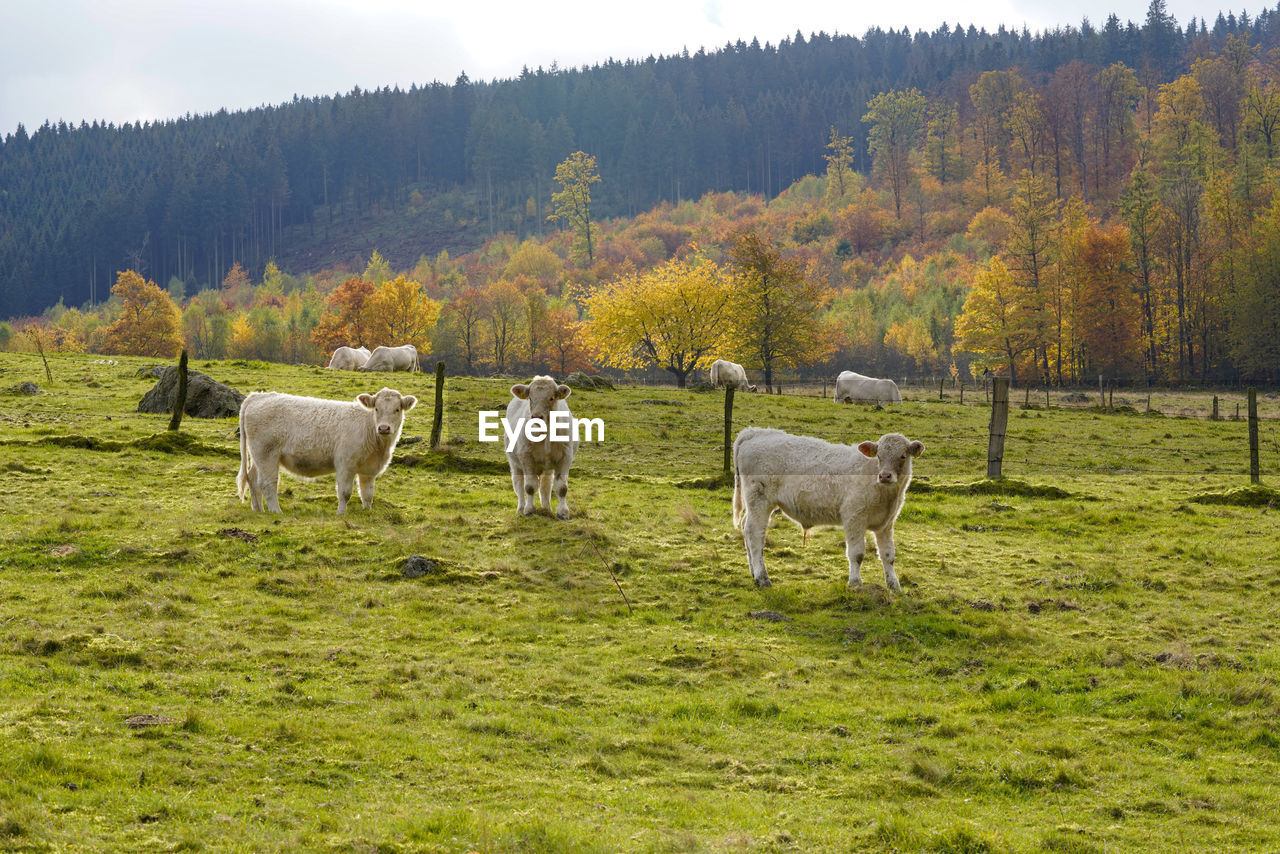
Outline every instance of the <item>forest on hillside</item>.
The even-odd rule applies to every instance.
[[[956,111],[957,127],[970,128],[987,121],[967,93],[982,72],[1014,70],[1039,89],[1070,63],[1089,76],[1118,62],[1135,71],[1139,85],[1150,92],[1188,70],[1196,59],[1223,49],[1230,37],[1244,37],[1264,55],[1280,43],[1280,22],[1274,9],[1179,24],[1154,0],[1143,23],[1087,22],[1039,33],[942,26],[932,33],[872,29],[861,36],[798,33],[776,45],[741,42],[690,54],[608,62],[587,68],[527,70],[514,80],[455,82],[304,98],[279,106],[140,124],[46,124],[32,132],[20,127],[0,144],[0,318],[34,314],[57,302],[77,306],[104,300],[118,270],[133,268],[164,284],[179,278],[190,292],[219,284],[236,262],[257,276],[291,245],[322,239],[330,222],[428,206],[439,220],[485,234],[542,235],[555,166],[576,149],[596,157],[603,179],[595,199],[597,216],[635,215],[663,202],[675,203],[711,192],[739,191],[771,198],[807,174],[822,174],[824,148],[832,128],[850,139],[855,171],[871,169],[865,106],[876,93],[913,88]],[[1083,128],[1091,137],[1071,140],[1077,157],[1106,143],[1106,94],[1090,89],[1090,100],[1072,107],[1103,118]],[[423,245],[421,251],[433,254],[448,245]]]

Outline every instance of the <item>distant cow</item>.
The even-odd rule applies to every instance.
[[[842,371],[836,380],[835,401],[839,403],[901,403],[902,399],[896,383],[890,379],[879,379],[864,376],[851,371]]]
[[[370,351],[365,347],[352,348],[347,346],[340,346],[333,353],[327,367],[336,370],[358,370],[370,359]]]
[[[889,589],[901,589],[894,568],[893,528],[912,474],[912,461],[924,451],[923,444],[894,433],[854,446],[829,443],[818,438],[791,435],[779,430],[748,427],[739,434],[734,446],[735,481],[733,503],[733,522],[742,530],[749,567],[758,587],[770,586],[763,559],[764,538],[773,510],[778,509],[802,527],[806,535],[812,527],[837,526],[844,528],[850,587],[861,584],[860,569],[866,546],[866,530],[873,531]]]
[[[579,443],[571,429],[569,442],[551,441],[551,411],[562,412],[572,418],[565,400],[571,393],[570,387],[556,382],[551,376],[537,376],[527,384],[518,384],[511,387],[513,397],[507,407],[505,417],[518,438],[513,449],[507,453],[514,491],[518,498],[517,511],[523,515],[533,514],[535,508],[534,495],[538,492],[541,505],[549,511],[552,487],[557,497],[556,517],[563,519],[570,518],[566,500],[568,473]],[[525,423],[530,420],[542,422],[546,427],[547,438],[532,442],[526,434]]]
[[[241,462],[237,480],[238,494],[242,502],[248,492],[253,510],[280,512],[277,496],[279,467],[305,479],[336,473],[339,516],[345,513],[355,478],[363,508],[372,507],[375,478],[387,468],[401,432],[404,414],[415,406],[417,399],[384,387],[376,395],[360,394],[353,402],[312,398],[272,392],[253,392],[243,401],[239,413]]]
[[[412,345],[404,345],[396,347],[379,346],[375,348],[363,366],[358,370],[369,371],[406,371],[413,372],[419,370],[419,362],[416,348]]]
[[[745,369],[740,365],[720,358],[713,363],[710,370],[710,376],[713,387],[732,387],[736,389],[755,392],[758,387],[749,384]]]

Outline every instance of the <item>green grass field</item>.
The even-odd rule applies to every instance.
[[[754,589],[720,472],[723,396],[653,388],[573,393],[574,415],[605,420],[605,443],[581,447],[570,480],[571,521],[518,517],[501,447],[476,443],[477,411],[506,403],[511,380],[446,380],[446,454],[428,451],[434,378],[228,362],[191,365],[245,392],[261,388],[348,399],[386,384],[421,397],[371,509],[337,517],[333,480],[282,480],[282,516],[255,514],[235,497],[236,421],[183,420],[181,441],[164,435],[167,417],[134,412],[153,379],[138,377],[141,358],[103,366],[87,356],[51,357],[52,384],[36,356],[0,353],[0,850],[28,851],[828,851],[1063,852],[1263,851],[1280,849],[1279,525],[1269,490],[1248,492],[1245,424],[1084,409],[1024,409],[1015,390],[1004,483],[985,484],[987,409],[924,393],[884,412],[805,397],[738,395],[735,426],[769,425],[849,443],[896,430],[927,444],[896,531],[902,594],[889,594],[873,551],[863,566],[864,589],[849,591],[840,531],[818,530],[806,546],[794,524],[776,519],[765,553],[774,588]],[[1263,422],[1263,478],[1280,469],[1274,424]],[[401,571],[409,555],[431,558],[434,571],[410,580]],[[26,380],[45,389],[33,397],[11,391]],[[1200,503],[1226,494],[1245,504]]]

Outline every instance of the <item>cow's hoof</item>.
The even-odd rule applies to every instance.
[[[559,511],[555,514],[557,518],[563,520],[568,520],[570,517],[570,513],[566,510],[564,511]]]

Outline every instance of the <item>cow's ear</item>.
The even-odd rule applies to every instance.
[[[363,393],[357,396],[356,401],[358,403],[364,408],[372,410],[374,407],[374,398],[371,394]]]
[[[516,384],[511,387],[511,392],[514,397],[521,399],[528,399],[529,391],[529,386],[521,384]]]
[[[563,384],[557,385],[555,398],[556,400],[567,398],[572,392],[571,388]]]
[[[405,395],[401,397],[401,406],[404,411],[409,411],[416,405],[417,401],[416,397],[409,395]]]
[[[914,457],[918,457],[923,453],[924,447],[923,443],[919,441],[913,441],[909,444],[908,449],[909,453]]]
[[[872,458],[876,456],[878,449],[876,442],[864,441],[857,446],[858,451],[867,457]]]

